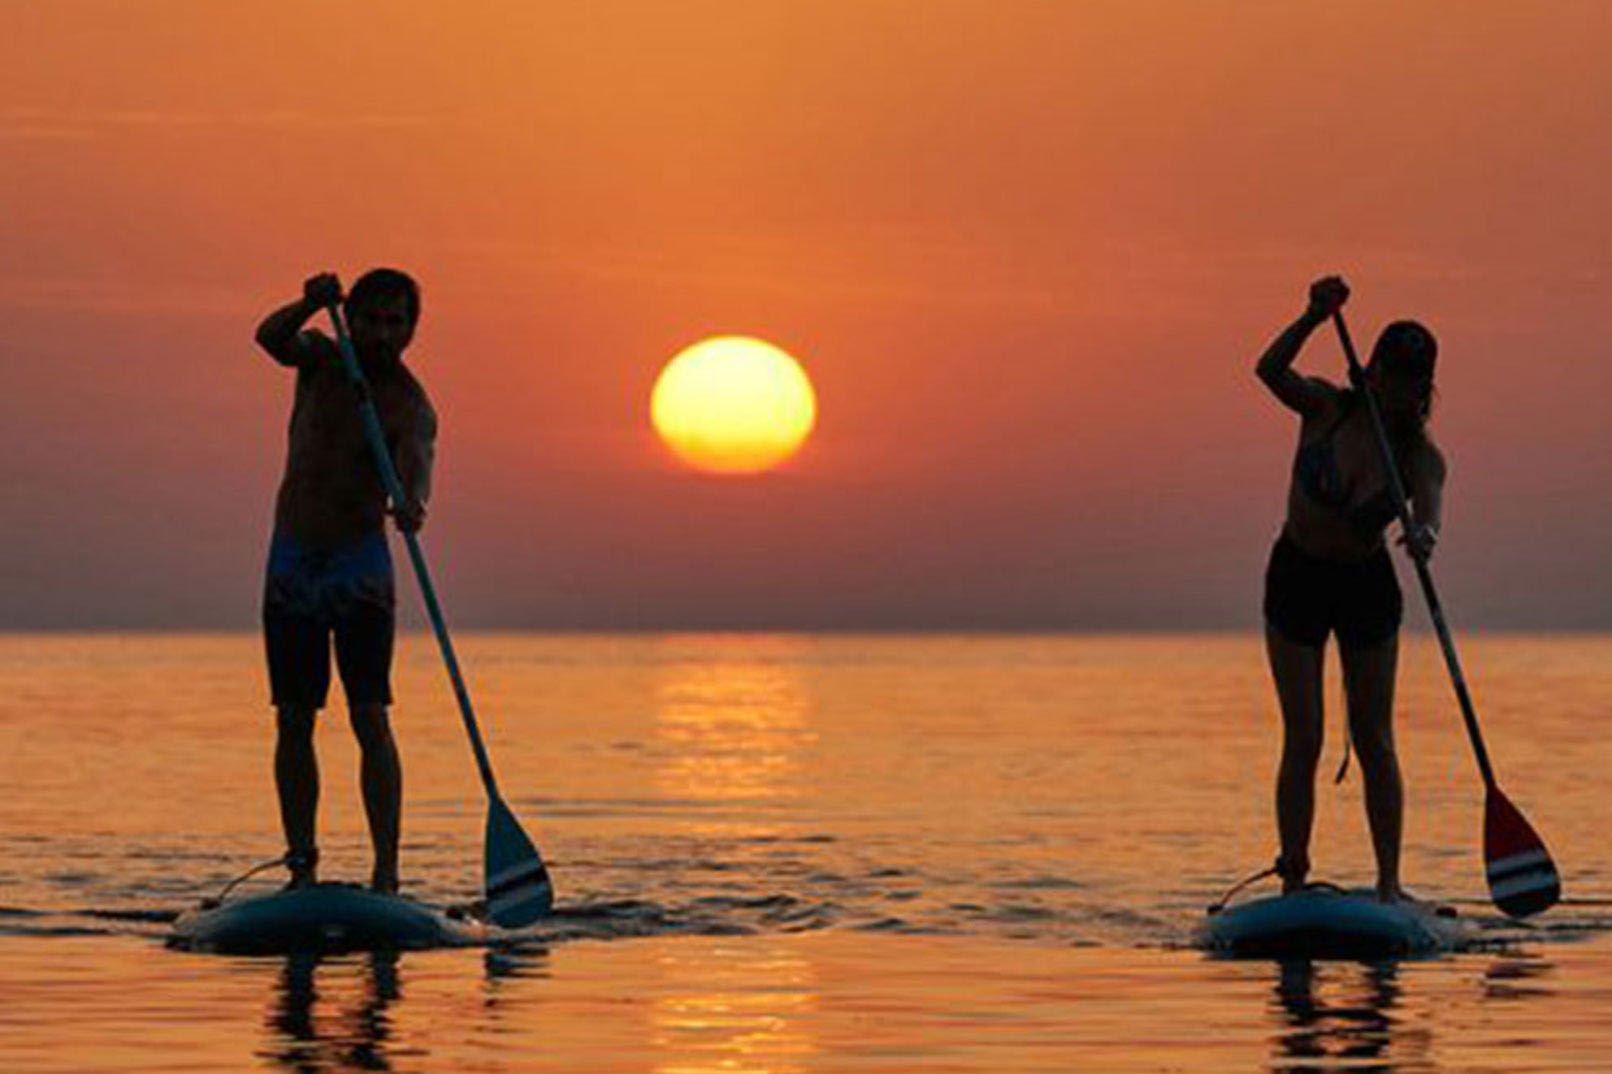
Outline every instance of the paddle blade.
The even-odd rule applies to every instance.
[[[549,875],[537,849],[500,797],[491,797],[489,803],[484,854],[485,874],[484,890],[488,917],[502,928],[517,928],[531,924],[548,914],[552,910],[553,892]]]
[[[1562,894],[1559,874],[1541,838],[1498,788],[1491,785],[1486,800],[1484,844],[1487,877],[1493,903],[1511,917],[1522,918],[1543,911],[1556,903]]]

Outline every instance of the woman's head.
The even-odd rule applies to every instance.
[[[1406,320],[1392,323],[1383,330],[1372,351],[1366,370],[1368,378],[1385,411],[1400,418],[1413,417],[1419,422],[1426,422],[1431,412],[1437,351],[1437,343],[1430,331],[1418,322]]]

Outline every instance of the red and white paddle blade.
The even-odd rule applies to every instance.
[[[1542,911],[1557,903],[1561,894],[1560,876],[1542,840],[1522,815],[1497,788],[1491,787],[1487,796],[1484,841],[1487,878],[1494,904],[1510,917],[1523,918]]]

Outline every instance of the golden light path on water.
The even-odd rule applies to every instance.
[[[657,733],[666,746],[667,761],[657,780],[666,794],[711,800],[738,800],[800,795],[798,751],[811,746],[816,737],[809,724],[809,698],[794,666],[775,660],[771,662],[685,662],[666,665],[657,689]]]
[[[800,751],[817,739],[809,725],[809,696],[794,665],[779,656],[799,647],[777,642],[761,646],[756,659],[719,662],[684,660],[664,665],[657,689],[657,733],[668,749],[657,783],[666,795],[707,801],[738,802],[799,796]],[[709,951],[668,950],[657,962],[665,995],[654,1002],[653,1041],[686,1058],[654,1067],[663,1074],[726,1074],[732,1070],[796,1074],[815,1051],[817,997],[811,960],[777,945],[737,942],[722,948],[714,966]],[[712,825],[713,830],[756,834],[776,832],[776,824],[723,820]]]

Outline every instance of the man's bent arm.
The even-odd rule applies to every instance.
[[[301,333],[302,326],[319,311],[320,307],[311,303],[305,298],[300,298],[270,313],[258,327],[255,337],[257,344],[282,365],[294,367],[302,365],[312,353]]]
[[[332,273],[320,273],[305,281],[301,298],[271,313],[259,326],[256,333],[256,342],[281,364],[296,367],[305,364],[314,353],[313,342],[317,334],[301,332],[305,323],[325,306],[341,301],[342,294],[339,282]]]
[[[413,503],[423,507],[429,499],[437,424],[435,415],[429,406],[423,404],[415,417],[414,426],[406,437],[402,438],[395,453],[400,481],[407,497]]]

